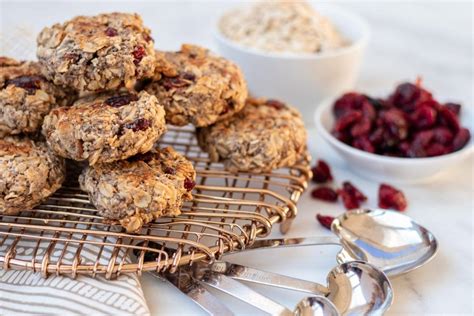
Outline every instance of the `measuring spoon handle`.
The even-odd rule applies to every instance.
[[[149,272],[154,276],[164,282],[167,282],[178,288],[180,291],[186,295],[205,311],[208,315],[215,316],[233,316],[234,314],[223,304],[213,295],[204,287],[197,281],[191,278],[187,280],[184,284],[179,282],[178,277],[175,277],[168,279],[160,275],[155,272]]]
[[[200,281],[211,287],[221,291],[257,308],[262,311],[271,315],[289,316],[294,314],[290,310],[285,307],[262,295],[237,281],[222,274],[208,270],[204,275]]]
[[[330,293],[327,288],[317,283],[287,276],[282,275],[253,268],[237,264],[233,264],[228,262],[220,261],[212,264],[211,266],[211,270],[225,275],[231,278],[259,284],[267,285],[313,294],[326,295]]]
[[[200,284],[198,283],[185,294],[189,297],[211,316],[230,316],[235,315],[224,305],[213,295]]]
[[[320,236],[318,237],[310,237],[292,238],[270,239],[265,239],[257,240],[251,245],[246,247],[244,250],[252,250],[270,248],[296,247],[301,246],[331,245],[341,245],[339,238],[335,236]]]

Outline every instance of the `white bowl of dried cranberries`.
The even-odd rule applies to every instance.
[[[415,83],[402,83],[386,98],[374,98],[358,92],[350,92],[336,98],[327,99],[320,104],[315,113],[315,121],[318,132],[347,162],[354,172],[368,178],[379,181],[416,182],[428,180],[473,154],[473,141],[469,130],[472,126],[472,112],[456,103],[441,103],[433,97],[432,93],[422,87],[419,81]]]

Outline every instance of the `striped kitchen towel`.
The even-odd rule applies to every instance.
[[[0,270],[0,315],[123,315],[150,315],[137,274],[121,274],[114,280],[108,280],[99,274],[94,278],[80,274],[76,279],[65,276],[50,275],[46,280],[40,273],[23,270]],[[21,260],[31,260],[33,249],[37,250],[34,256],[39,262],[46,253],[49,241],[21,240],[15,245],[15,258]],[[93,244],[86,244],[80,250],[81,263],[96,262],[99,256],[99,262],[103,265],[107,263],[112,254],[113,247],[100,247]],[[78,250],[79,244],[69,243],[65,250],[63,244],[56,244],[54,250],[50,255],[51,261],[56,261],[58,257],[62,255],[61,263],[68,265],[73,263],[74,256]],[[5,252],[16,239],[10,238],[3,241],[0,247],[0,253]],[[94,242],[100,242],[99,238],[89,235],[86,240]],[[118,257],[123,257],[124,253],[119,252]],[[125,262],[130,262],[130,258],[126,258]],[[79,229],[84,227],[78,224]],[[112,238],[108,241],[114,243]]]
[[[60,276],[56,276],[45,279],[38,273],[28,271],[0,270],[0,315],[150,315],[137,275],[121,275],[115,280],[107,280],[102,277],[93,278],[85,276],[80,276],[76,279]]]

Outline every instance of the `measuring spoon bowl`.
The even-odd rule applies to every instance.
[[[356,260],[365,261],[381,269],[389,276],[396,276],[413,270],[425,264],[433,258],[437,252],[438,246],[437,240],[432,233],[422,226],[418,224],[409,217],[398,212],[378,209],[359,209],[344,213],[333,221],[330,229],[339,237],[342,247],[336,260],[340,263]]]

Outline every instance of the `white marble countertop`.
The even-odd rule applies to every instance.
[[[427,87],[434,91],[441,100],[461,101],[464,106],[473,106],[473,63],[472,2],[454,4],[446,2],[431,4],[427,2],[412,3],[392,2],[350,2],[343,5],[366,17],[372,28],[372,37],[357,85],[358,89],[374,94],[389,89],[402,80],[414,80],[418,74],[422,76]],[[440,250],[436,258],[423,268],[392,280],[396,300],[387,315],[454,314],[473,314],[473,208],[474,186],[473,159],[468,160],[428,183],[401,186],[409,201],[409,207],[406,213],[431,230],[439,240]],[[158,48],[175,49],[183,42],[191,42],[215,48],[211,32],[217,15],[229,5],[219,2],[164,2],[154,3],[150,1],[119,2],[105,1],[99,4],[92,2],[46,4],[41,1],[16,3],[1,1],[1,35],[8,37],[7,30],[21,18],[26,34],[36,34],[42,27],[78,14],[113,11],[135,11],[141,13],[147,25],[151,26]],[[335,264],[335,255],[338,249],[333,246],[284,250],[230,256],[233,261],[268,270],[324,283],[326,274]],[[203,314],[201,310],[177,290],[145,274],[141,280],[152,315]],[[362,179],[350,172],[346,165],[320,140],[314,130],[310,130],[310,146],[313,156],[330,161],[338,182],[349,179],[369,196],[368,206],[376,206],[378,184]],[[288,236],[308,236],[328,234],[314,219],[316,212],[335,215],[342,211],[341,205],[327,204],[312,200],[307,192],[298,203],[299,213]],[[255,286],[257,290],[289,306],[293,306],[304,294]],[[238,314],[259,314],[256,310],[230,298],[219,295]]]

